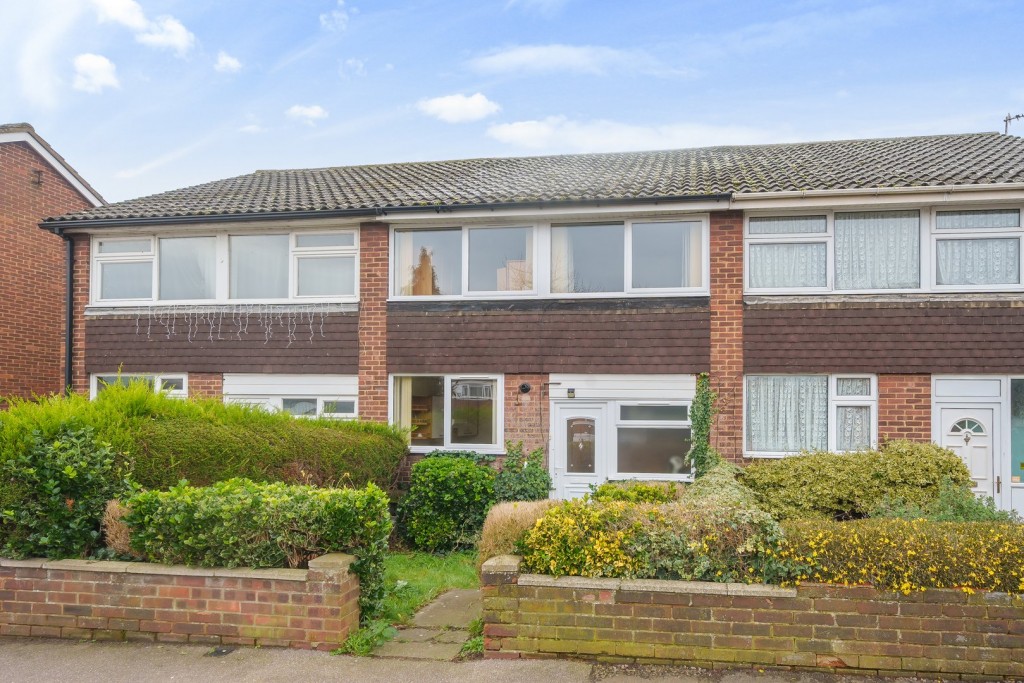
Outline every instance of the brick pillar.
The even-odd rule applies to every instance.
[[[189,373],[188,378],[188,393],[189,397],[218,398],[223,398],[223,374],[219,373]]]
[[[376,222],[360,224],[360,295],[358,334],[359,348],[359,417],[365,420],[386,421],[388,396],[386,335],[387,319],[389,231],[387,224]]]
[[[890,374],[878,376],[878,427],[880,440],[905,439],[920,442],[930,442],[932,438],[931,376],[926,374],[922,375],[904,375]]]
[[[549,424],[547,374],[506,374],[504,378],[505,384],[504,409],[505,413],[505,440],[514,443],[522,441],[525,454],[539,448],[547,448]],[[529,393],[520,393],[519,386],[524,383],[531,384]]]
[[[86,236],[74,237],[73,296],[72,371],[72,390],[77,393],[88,394],[90,389],[85,364],[85,308],[89,301],[90,291],[90,238]]]
[[[710,253],[711,385],[718,395],[717,405],[718,411],[711,437],[712,444],[726,459],[736,462],[742,461],[743,329],[743,213],[739,211],[711,212],[710,225]]]

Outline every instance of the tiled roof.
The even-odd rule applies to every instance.
[[[72,176],[89,192],[102,204],[104,201],[101,195],[58,153],[36,132],[33,126],[27,123],[11,123],[7,124],[0,124],[0,142],[3,142],[2,137],[7,134],[12,134],[23,133],[30,136],[62,165],[65,171]]]
[[[293,170],[267,170],[118,203],[57,218],[49,221],[111,220],[200,216],[375,210],[411,207],[451,207],[556,201],[644,200],[762,192],[941,186],[1024,182],[1024,138],[994,133],[743,146],[727,146],[664,151],[509,158],[490,158]]]

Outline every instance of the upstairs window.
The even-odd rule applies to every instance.
[[[171,303],[252,302],[354,300],[356,296],[358,250],[355,230],[244,235],[164,236],[96,239],[93,244],[93,302],[100,303],[167,302]]]
[[[916,211],[888,211],[835,213],[835,290],[888,290],[915,289],[920,287],[920,212]]]
[[[403,296],[441,296],[462,294],[462,232],[460,228],[450,229],[397,231],[395,237],[395,291]]]
[[[936,211],[934,231],[935,245],[935,283],[937,287],[975,288],[1021,285],[1020,263],[1021,257],[1021,226],[1019,209]]]

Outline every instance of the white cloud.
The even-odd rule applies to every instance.
[[[70,57],[68,46],[73,42],[75,26],[85,8],[79,0],[36,0],[27,3],[12,2],[4,5],[0,25],[0,61],[12,66],[10,76],[0,80],[0,103],[14,105],[20,95],[32,107],[51,108],[59,105],[59,94],[66,82],[60,76],[67,70],[67,61]]]
[[[348,58],[339,66],[339,74],[342,78],[363,77],[367,74],[365,61],[355,58]]]
[[[190,155],[194,152],[210,144],[217,136],[207,135],[207,136],[187,145],[177,148],[135,168],[122,170],[115,173],[115,177],[122,179],[131,179],[148,173]]]
[[[120,84],[116,74],[116,68],[113,62],[104,56],[90,53],[85,53],[77,56],[72,60],[75,71],[73,86],[76,90],[94,94],[100,92],[105,88],[119,88]]]
[[[638,72],[654,75],[673,76],[693,76],[695,72],[691,69],[671,68],[653,56],[641,50],[625,50],[601,46],[578,46],[559,44],[515,46],[494,51],[470,61],[470,66],[479,72],[495,74],[500,73],[527,73],[566,72],[602,75],[611,72]]]
[[[490,100],[480,92],[470,96],[459,94],[444,96],[421,100],[417,103],[417,107],[422,113],[448,123],[458,123],[476,121],[497,113],[501,108],[498,104]]]
[[[150,26],[140,5],[134,0],[93,0],[100,22],[112,22],[120,24],[136,31],[144,31]]]
[[[768,131],[740,126],[719,126],[695,123],[681,123],[656,126],[643,126],[607,120],[576,121],[563,116],[551,116],[544,119],[491,125],[487,131],[488,136],[506,144],[529,149],[556,152],[597,152],[628,151],[733,144],[752,144],[772,138],[773,142],[782,141]]]
[[[325,13],[319,15],[319,21],[322,28],[331,31],[343,31],[347,28],[350,17],[350,13],[345,6],[345,0],[337,0],[337,4],[336,8],[329,12]]]
[[[134,32],[136,41],[151,47],[172,49],[180,57],[185,56],[195,44],[196,38],[180,21],[169,15],[160,16],[153,20],[148,19],[140,4],[134,0],[92,0],[99,21],[116,23],[128,28]]]
[[[314,125],[317,120],[320,120],[328,117],[328,111],[319,105],[300,105],[296,104],[289,108],[285,113],[291,119],[310,125]]]
[[[216,64],[214,66],[215,70],[224,73],[235,73],[242,69],[242,63],[236,58],[222,50],[218,52]]]
[[[178,20],[170,16],[160,16],[145,31],[136,35],[136,40],[141,43],[153,47],[173,49],[178,56],[185,56],[194,45],[196,40],[194,35]]]

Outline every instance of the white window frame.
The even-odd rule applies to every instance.
[[[744,457],[751,459],[778,459],[797,454],[801,451],[777,451],[769,452],[751,451],[747,449],[748,440],[747,423],[747,376],[779,376],[828,377],[827,448],[829,452],[846,452],[837,450],[838,408],[843,407],[868,406],[871,410],[871,439],[870,448],[877,448],[878,440],[878,383],[876,374],[862,373],[790,373],[752,372],[743,375],[743,403],[742,407],[743,423],[742,439]],[[838,396],[837,387],[839,379],[870,379],[870,396]]]
[[[929,213],[928,255],[931,287],[935,292],[1011,292],[1024,290],[1024,206],[1018,205],[1007,206],[991,205],[981,206],[948,206],[934,207]],[[994,285],[940,285],[937,281],[938,241],[943,240],[979,240],[987,238],[1016,238],[1018,242],[1018,252],[1019,282],[1014,284]],[[1005,228],[969,229],[941,229],[937,227],[939,213],[978,210],[1001,210],[1018,210],[1020,218],[1018,227]]]
[[[326,418],[348,420],[358,419],[358,397],[353,395],[339,395],[329,396],[310,392],[300,393],[291,394],[233,394],[224,396],[224,403],[229,404],[248,405],[253,407],[268,408],[278,412],[284,412],[283,403],[285,399],[291,399],[315,401],[317,406],[315,416],[293,416],[302,419]],[[354,408],[351,413],[328,413],[324,411],[324,407],[327,402],[352,401]]]
[[[833,291],[834,273],[834,216],[831,210],[779,212],[751,212],[744,216],[744,291],[754,294],[790,294],[795,293],[806,294],[829,293]],[[826,244],[826,287],[754,288],[750,287],[751,245],[821,244]],[[795,217],[809,217],[811,216],[824,216],[826,220],[826,232],[808,233],[788,233],[750,234],[750,218]]]
[[[161,392],[170,397],[179,398],[188,398],[188,374],[178,372],[156,373],[139,372],[125,373],[114,370],[110,372],[96,372],[90,374],[90,398],[95,399],[99,392],[99,377],[119,376],[123,379],[153,379],[154,392]],[[162,390],[163,381],[172,380],[182,380],[182,390]]]
[[[486,454],[505,454],[505,445],[504,374],[452,373],[393,373],[388,375],[388,422],[396,425],[395,394],[395,382],[397,378],[416,377],[439,377],[443,379],[443,444],[431,446],[409,446],[410,453],[423,454],[438,450],[466,450]],[[495,381],[495,395],[493,399],[495,407],[496,441],[495,445],[470,444],[453,442],[451,434],[451,391],[452,381],[475,380]]]
[[[710,214],[698,213],[669,217],[664,216],[624,219],[618,218],[603,220],[599,217],[553,222],[557,225],[586,224],[624,224],[622,255],[624,261],[623,289],[614,291],[582,293],[560,293],[551,291],[551,234],[552,222],[467,223],[463,224],[441,223],[426,225],[392,225],[390,230],[389,251],[389,299],[397,301],[436,301],[523,298],[568,299],[584,299],[689,296],[708,296],[710,291]],[[632,226],[636,223],[698,223],[701,231],[701,268],[700,285],[696,287],[662,288],[633,288],[632,283]],[[462,266],[461,281],[462,293],[458,295],[401,295],[397,275],[397,232],[426,231],[443,229],[462,230]],[[512,227],[533,228],[533,289],[527,291],[469,292],[469,230]]]
[[[270,303],[354,303],[359,301],[360,257],[358,228],[326,228],[299,230],[288,229],[255,231],[189,232],[177,231],[155,234],[92,235],[90,248],[91,258],[90,305],[107,307],[149,305],[157,306],[263,304]],[[230,236],[289,235],[289,255],[288,296],[283,298],[246,299],[230,297]],[[215,237],[216,244],[215,299],[174,300],[159,298],[160,239],[183,237]],[[354,291],[353,295],[328,296],[298,296],[298,263],[300,259],[351,255],[354,259]],[[132,299],[101,299],[101,264],[110,262],[152,262],[152,283],[149,297]],[[352,234],[353,247],[297,247],[298,235]],[[99,242],[146,240],[150,241],[150,253],[99,254]]]
[[[618,431],[621,427],[675,429],[690,429],[692,446],[691,401],[654,401],[630,400],[608,402],[615,415],[609,420],[610,426],[608,440],[609,448],[608,478],[612,480],[630,479],[635,480],[670,481],[693,481],[693,472],[686,474],[677,474],[630,472],[618,470],[619,455],[618,450]],[[685,406],[687,410],[687,420],[626,420],[621,417],[623,406],[657,407],[662,406]]]

